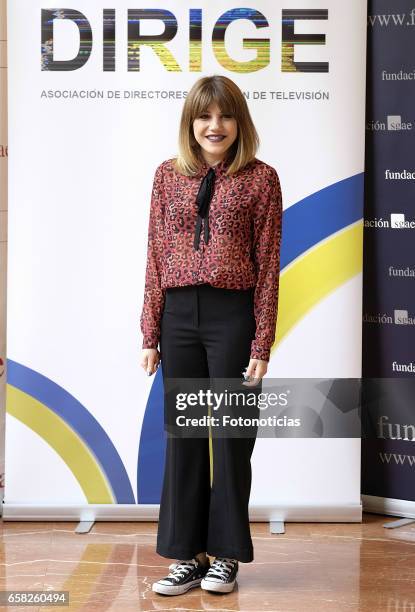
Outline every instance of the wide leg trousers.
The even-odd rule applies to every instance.
[[[256,437],[212,437],[213,463],[213,477],[211,485],[210,468],[209,438],[189,438],[167,437],[164,477],[158,525],[157,552],[165,558],[188,559],[203,551],[213,556],[236,558],[243,563],[253,561],[253,549],[249,526],[248,507],[251,485],[251,457]],[[254,289],[243,290],[223,289],[204,284],[167,289],[161,324],[160,354],[163,378],[242,378],[242,371],[249,364],[251,343],[255,335]]]

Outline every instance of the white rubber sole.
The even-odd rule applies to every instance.
[[[202,579],[201,584],[200,583],[201,588],[207,591],[223,593],[228,593],[233,590],[236,583],[236,579],[230,583],[223,583]]]
[[[172,596],[174,595],[178,595],[182,594],[195,587],[199,587],[201,583],[201,578],[196,580],[179,586],[171,585],[165,585],[158,583],[153,583],[152,587],[152,591],[160,594]]]

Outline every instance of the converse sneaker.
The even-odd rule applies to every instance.
[[[224,593],[227,593],[232,591],[234,587],[238,570],[238,562],[236,559],[226,558],[221,558],[217,557],[201,582],[201,588],[205,590]]]
[[[152,590],[160,594],[169,595],[177,595],[185,593],[190,589],[199,586],[210,567],[209,560],[206,565],[202,565],[195,557],[194,559],[179,561],[169,566],[170,572],[166,577],[152,584]]]

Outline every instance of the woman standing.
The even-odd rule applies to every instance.
[[[245,369],[244,379],[258,384],[265,374],[275,336],[278,295],[282,210],[280,182],[276,170],[255,157],[259,140],[243,94],[233,81],[223,76],[199,78],[188,94],[182,112],[179,137],[179,155],[160,164],[155,172],[150,211],[146,275],[143,308],[140,321],[143,335],[142,366],[151,376],[162,362],[163,378],[240,378]],[[209,439],[168,437],[164,478],[158,527],[157,552],[164,557],[178,559],[167,576],[153,584],[153,591],[168,595],[180,594],[199,585],[208,591],[229,592],[234,588],[239,562],[253,561],[253,550],[249,527],[248,506],[251,483],[251,459],[255,438],[213,438],[213,479],[210,483]],[[211,566],[207,555],[215,557]]]

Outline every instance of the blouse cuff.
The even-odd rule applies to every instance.
[[[142,349],[158,349],[158,338],[152,335],[144,335],[143,338]]]
[[[254,340],[251,345],[251,351],[250,358],[253,359],[261,359],[259,360],[269,361],[270,355],[270,348],[267,348],[263,346],[258,345]]]

